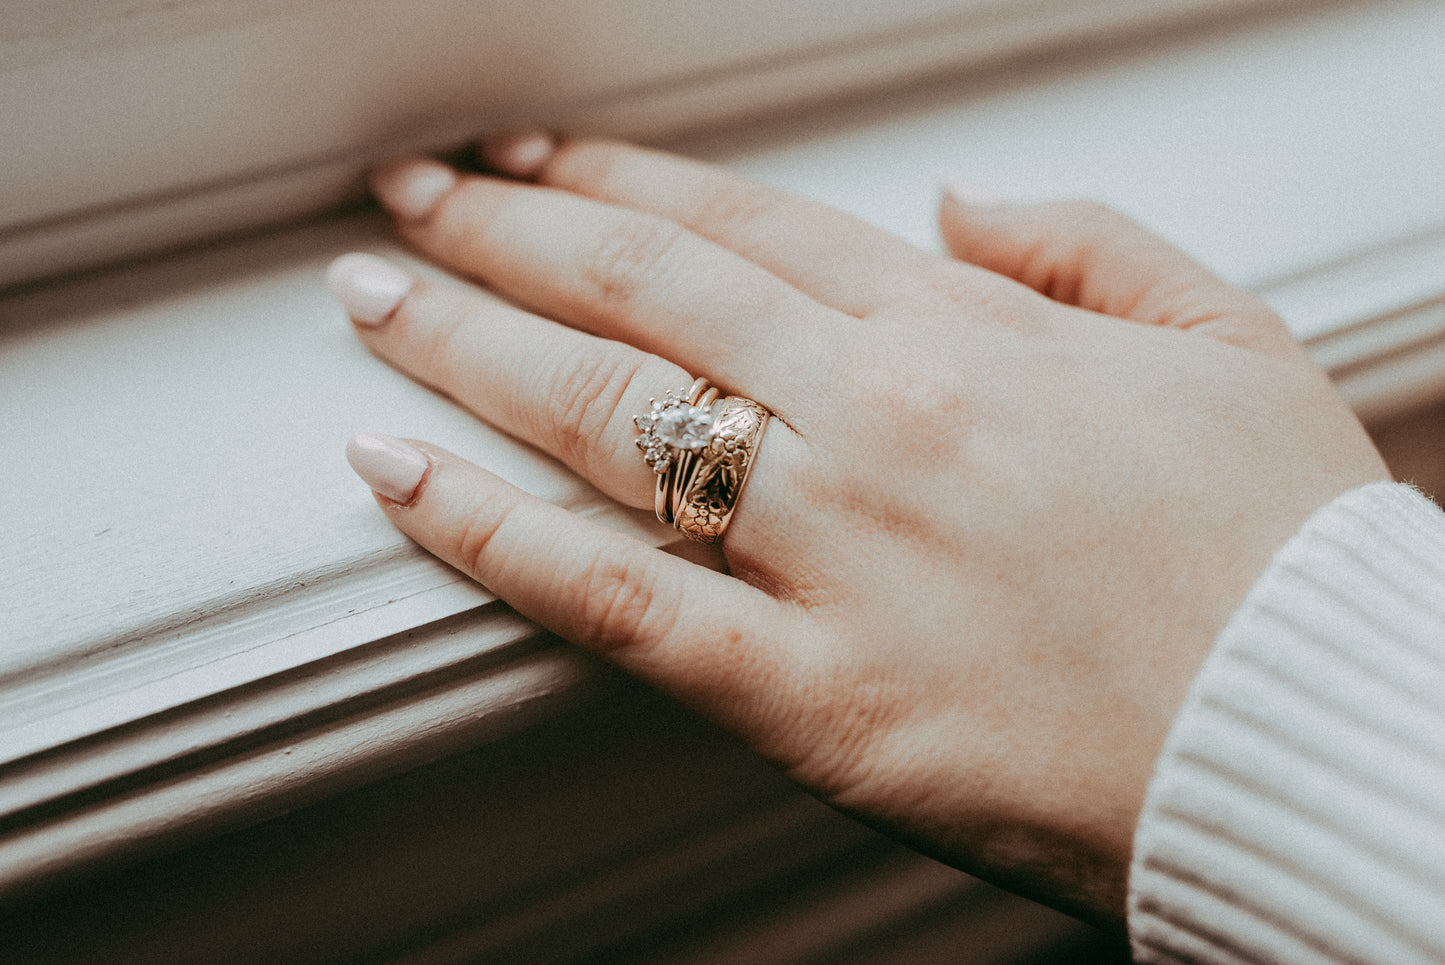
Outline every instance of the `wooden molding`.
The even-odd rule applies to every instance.
[[[1367,423],[1392,418],[1445,398],[1445,231],[1437,230],[1357,253],[1263,287],[1259,294],[1277,310],[1305,344],[1315,361],[1330,374],[1345,397]]]
[[[528,123],[646,138],[769,114],[806,103],[879,89],[927,74],[997,62],[1028,51],[1130,36],[1242,10],[1307,4],[1307,0],[926,0],[903,5],[887,0],[830,6],[830,0],[799,0],[784,7],[762,0],[729,3],[629,0],[601,5],[585,0],[559,0],[548,18],[515,3],[365,0],[346,9],[294,0],[222,4],[193,1],[67,18],[47,9],[0,36],[0,62],[8,62],[7,86],[0,86],[0,161],[14,189],[0,200],[0,287],[324,213],[361,197],[364,170],[402,152],[446,150],[503,124]],[[286,110],[262,110],[247,92],[264,92],[264,104],[291,97]],[[48,124],[56,116],[92,118],[91,123]],[[93,157],[105,164],[54,163]],[[479,63],[513,68],[478,72]],[[162,144],[167,164],[153,163]]]

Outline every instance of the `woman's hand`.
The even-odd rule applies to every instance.
[[[467,281],[417,279],[370,256],[344,256],[330,278],[372,351],[506,431],[551,453],[625,505],[652,508],[655,478],[635,446],[634,415],[699,374],[775,413],[723,544],[727,576],[578,519],[431,445],[360,436],[352,459],[397,527],[543,625],[606,656],[727,726],[824,799],[950,863],[1087,916],[1121,918],[1132,832],[1154,761],[1191,677],[1253,580],[1310,513],[1344,491],[1388,475],[1356,420],[1271,312],[1126,220],[1091,205],[1002,206],[944,200],[940,222],[954,260],[930,254],[827,208],[748,183],[712,167],[618,144],[527,136],[490,144],[493,164],[536,183],[461,174],[429,160],[398,163],[377,174],[374,186],[408,243]]]

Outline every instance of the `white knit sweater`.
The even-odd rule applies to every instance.
[[[1165,745],[1136,834],[1128,922],[1136,958],[1147,963],[1389,963],[1445,963],[1445,514],[1408,486],[1378,483],[1346,494],[1314,515],[1256,583],[1203,667]]]

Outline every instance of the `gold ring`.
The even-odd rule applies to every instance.
[[[713,407],[713,426],[707,446],[692,456],[685,467],[688,474],[677,483],[678,499],[672,508],[675,527],[691,540],[712,544],[721,540],[749,475],[771,414],[762,406],[746,398],[729,396]]]
[[[705,446],[712,421],[710,406],[719,393],[705,378],[698,378],[687,391],[669,390],[661,400],[650,399],[650,412],[633,417],[640,434],[635,445],[644,452],[644,461],[657,475],[654,509],[660,521],[673,524],[672,509],[680,467],[690,459],[691,454]]]
[[[672,525],[690,539],[706,543],[718,543],[726,529],[751,469],[771,414],[762,405],[742,397],[730,396],[717,403],[718,390],[705,379],[697,379],[687,391],[669,391],[662,400],[650,399],[650,411],[633,419],[641,434],[636,443],[657,476],[654,509],[659,520]]]

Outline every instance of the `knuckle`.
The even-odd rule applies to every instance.
[[[1062,232],[1045,234],[1036,244],[1039,260],[1052,262],[1061,287],[1069,287],[1068,295],[1077,295],[1083,279],[1110,252],[1140,232],[1135,222],[1106,204],[1091,200],[1070,200],[1057,203],[1057,221],[1066,229]]]
[[[426,252],[444,255],[446,259],[467,265],[482,274],[498,254],[508,248],[507,235],[525,216],[527,197],[518,187],[475,178],[463,178],[461,183],[442,199],[438,208],[424,224],[404,227],[402,233]]]
[[[564,187],[582,194],[598,197],[607,196],[623,156],[623,149],[613,142],[576,138],[561,140],[540,177],[548,183]]]
[[[640,371],[642,360],[633,352],[616,343],[602,346],[588,345],[574,351],[555,371],[555,381],[547,395],[551,402],[549,415],[550,425],[541,428],[552,437],[555,449],[564,461],[590,476],[599,468],[598,460],[613,453],[598,444],[607,437],[607,429],[618,414],[623,400]]]
[[[1040,238],[1025,245],[1019,255],[1019,278],[1027,285],[1051,299],[1067,304],[1074,304],[1079,298],[1088,269],[1098,255],[1089,242],[1083,241],[1068,243],[1052,238]]]
[[[899,728],[912,701],[891,679],[885,670],[876,666],[864,665],[827,671],[810,683],[806,704],[815,708],[816,719],[810,722],[810,729],[828,736],[826,740],[814,742],[789,768],[790,775],[825,790],[830,798],[842,803],[874,783],[880,762],[891,757],[880,749]]]
[[[746,237],[755,234],[760,226],[766,226],[774,213],[777,202],[772,192],[761,186],[720,174],[711,174],[698,191],[698,203],[687,219],[689,225],[707,225],[711,231]]]
[[[991,276],[974,265],[929,258],[906,264],[897,269],[896,275],[902,283],[900,300],[917,313],[929,314],[941,305],[953,308],[964,307],[972,310],[981,303],[993,299],[996,286]]]
[[[513,512],[513,507],[493,505],[486,508],[475,506],[463,515],[456,537],[455,558],[460,568],[484,585],[488,583],[488,575],[497,566],[505,566],[505,560],[497,560],[497,536],[508,524]]]
[[[489,201],[477,184],[465,179],[462,184],[447,194],[427,223],[427,232],[432,238],[431,244],[451,251],[468,253],[486,250],[499,206],[493,201]]]
[[[664,639],[671,634],[679,619],[678,601],[658,593],[658,582],[652,564],[631,555],[614,554],[602,549],[590,561],[577,585],[582,601],[584,643],[597,650],[614,651],[625,646],[643,646]]]
[[[659,218],[636,216],[623,218],[599,233],[589,250],[583,253],[582,276],[589,283],[604,314],[626,313],[642,292],[668,288],[682,261],[673,255],[687,233],[678,225]]]
[[[1027,286],[1058,302],[1073,303],[1079,295],[1088,271],[1113,232],[1100,232],[1095,212],[1102,207],[1087,201],[1052,202],[1035,210],[1018,227],[1009,241],[1011,252],[1008,273]]]
[[[443,386],[453,385],[458,375],[458,367],[463,360],[456,344],[459,335],[471,321],[473,313],[463,297],[456,294],[444,294],[434,289],[428,289],[425,298],[417,300],[415,310],[408,314],[411,323],[406,331],[416,342],[417,359],[428,380]]]

